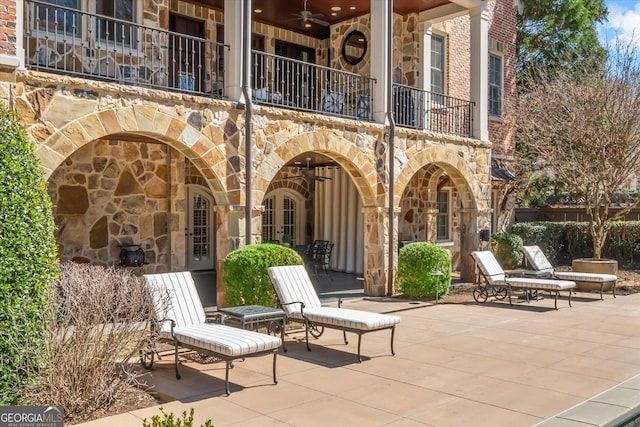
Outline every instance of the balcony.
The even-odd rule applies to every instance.
[[[277,106],[294,109],[321,113],[327,115],[370,121],[372,120],[372,95],[375,79],[368,77],[292,59],[285,58],[258,51],[252,51],[252,98],[255,103]]]
[[[147,27],[129,22],[42,2],[29,0],[25,4],[25,60],[27,68],[108,81],[219,98],[224,96],[224,76],[222,61],[218,61],[227,46],[203,39],[159,29]]]
[[[25,0],[25,60],[27,68],[87,78],[216,98],[224,98],[225,76],[222,59],[227,45],[162,29],[148,27],[121,20],[35,0]],[[254,103],[364,121],[373,121],[373,85],[377,83],[374,78],[252,50],[251,78],[252,96]],[[404,85],[394,84],[392,89],[394,119],[398,126],[472,138],[473,102],[430,92]]]
[[[474,102],[398,84],[393,84],[393,112],[396,125],[439,133],[455,135],[472,138]]]

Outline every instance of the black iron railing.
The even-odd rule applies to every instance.
[[[130,22],[85,12],[45,2],[25,0],[25,52],[27,68],[43,70],[91,78],[177,91],[214,97],[224,97],[224,75],[221,58],[226,45],[191,36],[135,24]]]
[[[370,121],[372,117],[372,96],[374,80],[373,78],[287,58],[277,56],[258,51],[252,51],[252,97],[254,102],[285,107],[294,109],[318,112],[325,114]]]
[[[408,127],[441,133],[457,135],[467,137],[472,137],[473,121],[473,102],[427,91],[404,85],[393,84],[393,106],[394,120],[398,126]]]

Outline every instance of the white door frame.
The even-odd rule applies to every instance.
[[[215,268],[216,255],[215,250],[215,220],[213,207],[214,203],[213,197],[207,188],[199,185],[186,184],[187,196],[187,208],[185,216],[186,223],[185,236],[185,244],[187,267],[188,270],[211,270]],[[205,206],[204,211],[200,212],[201,218],[194,218],[195,211],[200,208],[195,206],[195,199],[196,195],[204,200]],[[204,232],[204,241],[198,242],[197,240]],[[204,221],[203,227],[199,227],[198,221]],[[198,256],[201,250],[204,255],[204,259]]]
[[[282,202],[284,197],[287,197],[293,200],[295,204],[295,214],[294,223],[295,227],[294,244],[302,244],[305,240],[305,232],[306,216],[305,199],[300,193],[284,188],[281,188],[274,190],[265,195],[265,200],[274,196],[274,218],[275,238],[279,240],[282,243],[283,232],[281,230],[283,223],[283,206]]]

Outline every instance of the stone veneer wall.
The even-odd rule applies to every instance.
[[[170,206],[169,188],[171,163],[184,163],[184,158],[175,150],[162,143],[109,140],[104,139],[86,145],[70,155],[48,179],[48,192],[55,207],[54,212],[57,227],[56,237],[59,247],[61,261],[71,260],[103,265],[118,265],[121,245],[139,244],[145,250],[145,273],[166,269],[171,256],[168,226]],[[189,182],[204,182],[188,160]],[[171,214],[184,216],[184,211]],[[178,179],[186,175],[177,174]]]

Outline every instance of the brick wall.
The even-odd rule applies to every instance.
[[[16,14],[16,0],[0,0],[0,55],[16,56],[16,24],[15,20]]]

